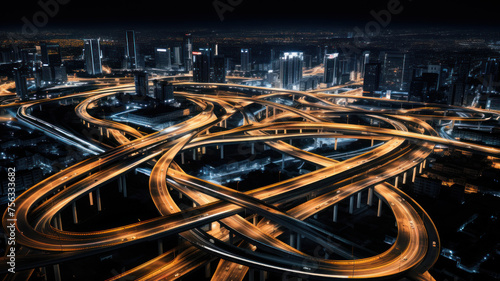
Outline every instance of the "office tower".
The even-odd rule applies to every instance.
[[[439,76],[437,73],[424,73],[419,77],[417,77],[412,80],[409,91],[408,98],[409,101],[426,102],[436,102],[437,96],[436,98],[437,93]]]
[[[365,68],[366,64],[370,63],[370,52],[368,51],[364,51],[361,58],[361,62],[360,69],[361,77],[364,77],[365,75]]]
[[[53,78],[55,82],[67,82],[67,77],[66,66],[62,65],[60,66],[51,67],[51,68],[53,72]]]
[[[136,71],[135,70],[134,75],[136,94],[143,97],[148,95],[149,93],[149,88],[148,73],[144,71]]]
[[[28,89],[27,84],[28,70],[27,66],[19,66],[21,67],[16,67],[13,69],[13,73],[15,82],[16,90],[16,94],[20,100],[20,101],[24,101],[28,100]]]
[[[226,81],[226,69],[225,60],[224,56],[218,55],[217,54],[214,58],[214,62],[213,71],[214,72],[213,77],[213,82],[216,83],[225,83]]]
[[[241,71],[246,72],[248,72],[252,70],[251,67],[251,49],[241,49]]]
[[[338,58],[339,53],[335,53],[333,54],[326,54],[324,58],[324,81],[327,85],[327,87],[330,87],[337,84],[337,72],[336,74]]]
[[[137,49],[136,44],[135,31],[133,30],[130,30],[126,31],[126,68],[129,69],[136,69],[137,67]]]
[[[194,52],[193,55],[193,81],[196,82],[201,82],[206,83],[210,82],[210,58],[208,53],[206,52],[201,51],[199,52]]]
[[[154,96],[157,101],[163,104],[166,104],[174,100],[174,88],[173,84],[169,83],[168,81],[162,80],[155,80],[154,83]]]
[[[411,73],[409,69],[409,56],[403,53],[385,52],[380,53],[380,61],[382,65],[381,76],[381,80],[380,87],[385,90],[398,91],[403,91],[405,92],[409,90],[409,88]]]
[[[175,46],[173,49],[173,55],[172,53],[173,59],[173,65],[177,66],[178,67],[182,64],[181,59],[181,47],[179,46]]]
[[[156,68],[163,69],[170,69],[171,67],[171,56],[170,49],[168,48],[156,48],[155,51],[155,60]]]
[[[303,56],[303,52],[284,52],[280,59],[280,78],[281,88],[286,89],[295,90],[299,89],[300,81],[302,78]]]
[[[84,54],[87,74],[92,75],[98,75],[102,74],[102,62],[101,58],[100,39],[84,39]]]
[[[39,52],[41,57],[42,64],[45,66],[60,66],[62,63],[60,47],[58,44],[53,44],[41,43],[39,44],[41,45],[36,47],[39,48]]]
[[[193,70],[193,56],[192,52],[193,52],[192,36],[190,33],[185,35],[183,39],[183,62],[185,69],[185,71],[189,72],[189,71]]]
[[[381,64],[379,63],[367,63],[364,68],[365,70],[364,80],[363,87],[363,95],[366,96],[372,96],[375,91],[379,90],[379,86],[381,69]]]

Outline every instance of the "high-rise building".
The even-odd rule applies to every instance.
[[[408,95],[408,101],[429,102],[437,102],[437,92],[439,79],[439,75],[436,73],[424,73],[419,77],[414,78],[411,83]]]
[[[155,80],[154,83],[154,96],[157,101],[163,104],[166,104],[170,102],[174,99],[174,88],[173,84],[169,83],[168,81],[162,80]]]
[[[214,58],[214,62],[213,71],[214,72],[213,77],[213,82],[216,83],[225,83],[226,81],[226,69],[225,60],[224,56],[218,55],[217,54]]]
[[[282,89],[299,90],[300,82],[302,78],[303,70],[303,52],[284,52],[280,58],[280,85]]]
[[[409,89],[411,73],[409,67],[410,63],[409,56],[403,53],[385,52],[380,53],[380,61],[382,65],[381,76],[381,82],[380,87],[385,90],[400,91],[407,92]]]
[[[193,52],[193,81],[196,82],[209,83],[211,80],[211,68],[210,57],[209,52],[205,51],[201,51],[197,52]]]
[[[144,71],[136,71],[135,70],[134,75],[136,94],[143,97],[148,95],[149,93],[149,88],[148,73]]]
[[[156,48],[155,51],[155,60],[156,68],[163,69],[170,69],[171,67],[171,58],[170,49],[168,48]]]
[[[189,71],[193,70],[193,49],[192,36],[190,33],[185,35],[183,39],[183,62],[185,69],[185,71]]]
[[[247,72],[251,71],[251,49],[241,49],[241,71],[246,72]]]
[[[365,70],[363,88],[363,95],[366,96],[372,96],[375,91],[379,90],[379,86],[380,78],[381,67],[380,63],[367,63],[364,68]]]
[[[129,69],[136,69],[137,67],[137,51],[136,44],[135,31],[133,30],[130,30],[126,31],[126,68]]]
[[[179,46],[175,46],[173,49],[173,65],[177,66],[178,67],[182,64],[181,59],[181,47]]]
[[[28,89],[27,85],[28,69],[26,66],[19,66],[21,67],[16,67],[13,69],[13,73],[15,82],[16,90],[16,94],[20,100],[20,101],[24,101],[28,100]]]
[[[60,66],[62,63],[60,46],[58,44],[54,44],[40,43],[39,47],[42,64],[46,66]]]
[[[326,54],[324,58],[324,83],[326,83],[328,87],[330,87],[337,84],[337,73],[338,53],[333,53],[335,54]]]
[[[86,70],[89,75],[98,75],[102,74],[102,65],[100,43],[100,39],[84,39],[84,53],[86,68]]]

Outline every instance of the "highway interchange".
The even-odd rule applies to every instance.
[[[175,248],[163,253],[154,259],[109,279],[129,278],[135,280],[177,280],[218,258],[219,262],[211,280],[242,280],[246,276],[266,271],[287,272],[292,276],[326,279],[396,279],[406,276],[414,279],[431,278],[428,272],[439,256],[440,243],[438,233],[431,219],[417,203],[388,181],[397,177],[402,178],[417,172],[437,145],[460,148],[498,157],[500,149],[444,138],[425,121],[444,121],[482,122],[499,116],[497,112],[362,97],[357,89],[340,94],[294,91],[228,84],[206,84],[177,81],[175,95],[196,105],[201,110],[187,120],[152,134],[146,134],[128,125],[92,116],[88,110],[100,100],[126,91],[134,92],[133,84],[105,85],[100,89],[59,98],[81,100],[74,112],[85,126],[96,128],[105,136],[117,144],[112,148],[99,145],[74,135],[70,132],[31,115],[31,108],[53,100],[5,103],[0,106],[14,112],[18,121],[94,155],[36,184],[16,198],[17,242],[23,246],[17,257],[18,270],[25,270],[23,274],[28,277],[35,268],[59,263],[177,234],[184,239]],[[269,185],[242,192],[192,176],[183,171],[179,156],[196,149],[243,143],[247,144],[262,143],[281,154],[315,165],[317,170]],[[92,192],[96,193],[107,184],[140,167],[150,168],[149,192],[159,214],[157,218],[109,229],[82,233],[62,230],[57,221],[61,211]],[[341,201],[352,201],[361,192],[367,192],[369,206],[380,200],[394,214],[398,230],[397,240],[388,250],[370,257],[354,258],[350,248],[359,246],[310,223],[306,219],[329,208],[335,211]],[[339,161],[300,149],[286,142],[302,138],[358,139],[377,140],[382,144],[347,160]],[[309,255],[301,251],[298,237],[304,237],[320,246],[324,251],[345,258],[336,260]],[[402,109],[369,109],[348,104],[349,99],[399,104]],[[367,124],[349,124],[332,121],[334,117],[356,115]],[[193,207],[181,209],[174,197],[174,191],[193,201]],[[227,119],[236,117],[242,119],[242,126],[226,127]],[[2,220],[5,227],[9,218],[5,212]],[[6,273],[6,263],[2,262],[0,269]],[[282,237],[284,233],[293,238],[288,241]],[[251,110],[257,106],[262,109],[257,113]],[[287,105],[277,100],[288,100]]]

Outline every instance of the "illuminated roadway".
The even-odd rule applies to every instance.
[[[152,134],[147,135],[122,123],[95,118],[86,111],[99,100],[120,91],[134,91],[130,84],[77,94],[86,99],[74,109],[84,125],[97,128],[121,145],[105,151],[49,123],[29,115],[29,107],[43,101],[4,105],[8,107],[18,107],[17,119],[67,142],[98,154],[72,166],[40,182],[19,196],[16,201],[17,240],[23,247],[23,255],[17,257],[19,269],[28,269],[62,262],[176,234],[188,241],[146,263],[112,278],[131,277],[135,280],[172,280],[180,278],[217,257],[222,258],[211,280],[242,280],[250,268],[291,273],[297,276],[324,278],[399,278],[404,275],[420,279],[434,263],[439,255],[439,237],[431,219],[414,201],[392,185],[385,182],[422,164],[437,143],[495,156],[500,156],[498,149],[441,138],[435,130],[423,120],[439,120],[484,121],[497,116],[493,113],[466,109],[467,114],[457,117],[420,115],[418,110],[371,111],[356,107],[338,105],[334,99],[365,99],[357,95],[334,95],[227,84],[207,84],[178,82],[176,95],[196,104],[202,110],[188,120]],[[294,178],[244,192],[239,192],[221,185],[194,177],[184,172],[174,158],[185,151],[208,146],[262,142],[272,149],[300,160],[315,164],[320,169]],[[149,185],[151,195],[160,215],[156,218],[106,230],[78,233],[57,229],[52,225],[58,214],[77,200],[142,165],[152,167]],[[393,211],[398,227],[397,241],[386,251],[366,258],[353,257],[351,249],[360,247],[304,220],[365,190],[372,191]],[[348,138],[380,140],[383,144],[357,156],[340,162],[302,150],[284,142],[299,138]],[[307,238],[331,253],[345,259],[334,260],[309,256],[290,244],[278,239],[281,234],[290,232]],[[384,123],[384,127],[330,122],[330,116],[351,114]],[[241,116],[244,125],[212,133],[209,129],[225,122],[232,116]],[[194,204],[193,208],[181,209],[171,195],[170,187],[190,198]],[[275,116],[259,117],[249,110],[249,104],[275,109]],[[272,102],[277,97],[295,100],[295,107]],[[222,95],[195,92],[202,88],[219,89]],[[297,199],[310,198],[286,210],[281,209]],[[240,216],[245,209],[252,214],[247,217]],[[6,212],[3,218],[5,226],[9,218]],[[211,230],[203,231],[201,227],[211,225]],[[223,110],[216,115],[215,104]],[[373,101],[388,101],[369,98]],[[6,270],[4,261],[1,270]]]

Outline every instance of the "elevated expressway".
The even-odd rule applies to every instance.
[[[175,85],[182,90],[174,94],[196,104],[202,110],[188,120],[152,134],[146,135],[124,124],[95,118],[86,110],[101,99],[117,92],[114,88],[92,91],[84,94],[90,96],[76,107],[76,114],[86,126],[99,128],[102,134],[120,144],[68,168],[38,183],[16,199],[17,240],[22,246],[22,255],[17,257],[18,270],[31,270],[36,267],[54,264],[176,234],[188,241],[144,264],[116,276],[111,279],[130,278],[137,280],[175,280],[208,263],[216,257],[222,258],[211,280],[241,280],[255,269],[284,272],[292,275],[322,279],[396,279],[406,276],[421,278],[439,257],[439,237],[431,219],[415,201],[386,181],[413,170],[413,176],[437,144],[467,149],[494,156],[500,156],[498,149],[441,138],[433,128],[421,119],[436,118],[446,120],[445,116],[420,117],[416,110],[372,111],[335,104],[331,95],[227,84],[207,84],[180,82]],[[257,142],[262,143],[274,150],[317,166],[317,170],[294,178],[245,192],[241,192],[188,175],[174,159],[186,151],[204,147]],[[56,222],[61,211],[91,192],[96,192],[107,183],[136,168],[145,165],[151,167],[149,189],[160,216],[149,220],[109,229],[82,233],[62,230]],[[353,198],[368,189],[368,204],[372,205],[375,195],[393,211],[398,227],[398,235],[395,243],[386,251],[369,257],[356,258],[350,249],[361,247],[310,223],[306,219],[328,208],[337,209],[339,202],[349,199],[352,206]],[[358,156],[341,162],[302,150],[283,141],[299,138],[347,138],[380,140],[384,143]],[[305,236],[327,252],[345,259],[338,260],[310,256],[300,250],[299,240],[287,243],[277,238],[285,232],[292,237]],[[61,129],[29,115],[29,103],[20,105],[16,118],[44,131],[52,131],[54,136],[77,140]],[[330,121],[331,114],[356,115],[385,124],[384,127],[337,123]],[[244,125],[213,133],[209,130],[240,114]],[[181,209],[173,198],[169,187],[193,200],[193,208]],[[468,108],[469,115],[463,119],[485,120],[496,117],[494,113],[475,112]],[[259,117],[249,109],[250,105],[266,108],[266,117]],[[218,94],[197,94],[199,88],[218,89]],[[276,97],[293,100],[294,106],[273,102]],[[119,90],[132,90],[131,85],[122,85]],[[10,218],[6,212],[3,218],[4,227]],[[0,268],[6,272],[6,262]],[[274,114],[268,117],[270,107]],[[211,225],[208,231],[201,228]]]

